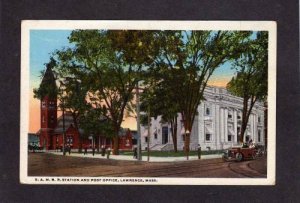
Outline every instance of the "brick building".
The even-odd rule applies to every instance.
[[[63,135],[65,131],[65,146],[69,146],[73,149],[83,148],[87,147],[88,148],[95,147],[93,148],[99,149],[103,144],[107,149],[108,147],[112,148],[112,139],[108,138],[103,135],[93,135],[93,136],[85,134],[82,129],[76,129],[73,119],[72,113],[68,111],[64,112],[64,120],[62,115],[57,119],[57,95],[51,95],[47,94],[41,99],[40,112],[41,116],[40,125],[41,127],[37,134],[39,138],[39,145],[43,148],[49,150],[61,149],[63,145]],[[128,129],[121,129],[119,136],[119,150],[132,150],[132,141],[133,137],[131,131]],[[52,69],[48,66],[42,80],[41,85],[45,85],[52,90],[57,89],[56,82]]]

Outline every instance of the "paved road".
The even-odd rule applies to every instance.
[[[266,158],[262,158],[255,160],[240,162],[223,162],[221,158],[202,160],[196,160],[181,162],[141,162],[133,161],[97,159],[78,157],[66,156],[66,157],[43,153],[29,153],[28,170],[28,176],[55,176],[98,177],[102,176],[109,177],[200,177],[223,178],[265,178],[267,170]]]

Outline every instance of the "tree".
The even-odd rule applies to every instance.
[[[61,109],[64,108],[64,110],[71,112],[72,117],[73,119],[74,127],[79,133],[79,152],[81,152],[82,148],[82,138],[85,134],[84,135],[82,131],[80,131],[80,126],[84,121],[82,118],[84,117],[86,113],[90,108],[90,106],[86,100],[86,96],[87,92],[86,86],[81,83],[84,83],[84,81],[79,79],[80,78],[74,78],[66,77],[65,76],[64,81],[60,81],[61,83],[61,88],[65,88],[63,90],[59,92],[59,98],[60,102],[59,105]]]
[[[249,43],[248,47],[245,53],[242,54],[240,58],[237,59],[235,63],[235,67],[237,71],[237,75],[231,79],[231,81],[227,84],[227,88],[231,93],[235,95],[243,98],[242,122],[240,134],[240,142],[243,142],[244,136],[252,109],[257,101],[262,100],[260,101],[266,100],[267,92],[268,61],[268,32],[257,32],[256,39]]]
[[[158,72],[154,71],[148,71],[147,78],[145,79],[146,89],[141,96],[142,105],[141,106],[141,110],[153,117],[161,116],[161,123],[169,123],[171,127],[171,134],[173,143],[174,151],[177,152],[177,121],[179,109],[178,103],[176,101],[176,92],[171,91],[170,85],[166,85],[166,82],[171,80],[172,75],[170,71],[162,69]],[[164,78],[164,83],[162,82],[156,83],[158,78]],[[144,119],[144,125],[146,120]]]
[[[118,136],[121,124],[123,120],[125,108],[133,98],[132,92],[138,80],[139,74],[146,60],[135,51],[142,51],[146,44],[137,39],[143,36],[139,33],[134,31],[121,31],[87,30],[74,30],[69,37],[69,42],[74,44],[74,48],[64,49],[56,52],[58,64],[58,68],[62,74],[75,78],[83,78],[88,93],[86,99],[93,107],[100,108],[103,115],[112,124],[115,134],[113,137],[113,153],[118,155],[119,141]],[[147,41],[145,37],[143,41]]]
[[[80,127],[83,131],[86,137],[87,136],[92,136],[93,140],[98,135],[100,140],[100,136],[109,138],[113,138],[115,133],[114,130],[112,122],[108,119],[104,117],[103,109],[101,108],[94,107],[90,106],[91,108],[85,112],[85,114],[80,117],[80,121],[79,125]],[[97,150],[99,151],[99,144]]]
[[[203,99],[203,93],[210,77],[217,68],[224,63],[237,57],[244,51],[243,43],[245,43],[250,34],[249,32],[217,31],[161,31],[156,33],[154,40],[157,40],[159,45],[159,50],[157,55],[153,57],[154,61],[154,68],[159,71],[162,70],[168,70],[172,77],[167,77],[163,76],[157,80],[172,94],[174,94],[174,100],[178,105],[179,111],[181,114],[184,126],[187,131],[185,142],[185,150],[188,156],[190,140],[190,135],[192,131],[193,124],[197,111],[198,106]]]

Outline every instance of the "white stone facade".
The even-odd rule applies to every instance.
[[[198,107],[198,114],[195,118],[191,135],[190,146],[191,150],[195,150],[200,143],[202,150],[218,150],[225,149],[238,144],[238,132],[241,128],[242,115],[243,99],[232,95],[226,89],[217,87],[206,87],[204,94],[205,99]],[[161,118],[160,115],[157,119],[151,118],[150,139],[150,150],[173,150],[173,142],[170,129],[170,125],[166,123],[161,123]],[[248,126],[244,136],[244,141],[247,141],[251,139],[257,144],[264,145],[264,108],[263,103],[257,101],[253,108],[248,122]],[[180,114],[178,114],[177,139],[177,144],[178,150],[182,150],[184,145],[184,129]],[[146,149],[147,147],[148,126],[141,126],[141,139],[142,149]]]

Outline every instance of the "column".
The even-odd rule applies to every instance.
[[[215,148],[218,149],[218,145],[220,142],[220,106],[216,104],[214,104],[213,107],[214,110],[213,115],[213,130],[215,138]]]
[[[250,127],[251,137],[250,140],[251,138],[254,142],[254,136],[255,138],[254,131],[254,116],[251,112],[250,117]]]
[[[235,142],[236,144],[237,140],[237,111],[235,108],[233,111],[233,121],[234,121],[233,125],[234,139],[232,139],[233,144]]]
[[[257,121],[258,119],[257,118],[257,114],[253,114],[253,142],[257,142],[257,134],[258,136],[257,129],[257,123],[258,125]]]
[[[218,143],[221,147],[222,150],[223,147],[222,146],[224,142],[224,110],[221,106],[220,111],[220,129],[219,127],[220,131],[220,136],[219,134],[220,138],[220,142]]]
[[[228,110],[226,107],[225,112],[224,126],[225,124],[224,128],[225,126],[224,131],[225,129],[224,136],[224,142],[227,142],[228,140]]]
[[[201,145],[204,144],[205,139],[204,126],[205,121],[204,120],[204,110],[203,112],[204,107],[204,103],[201,103],[198,107],[198,113],[199,111],[198,116],[198,143],[203,147],[205,147]]]

